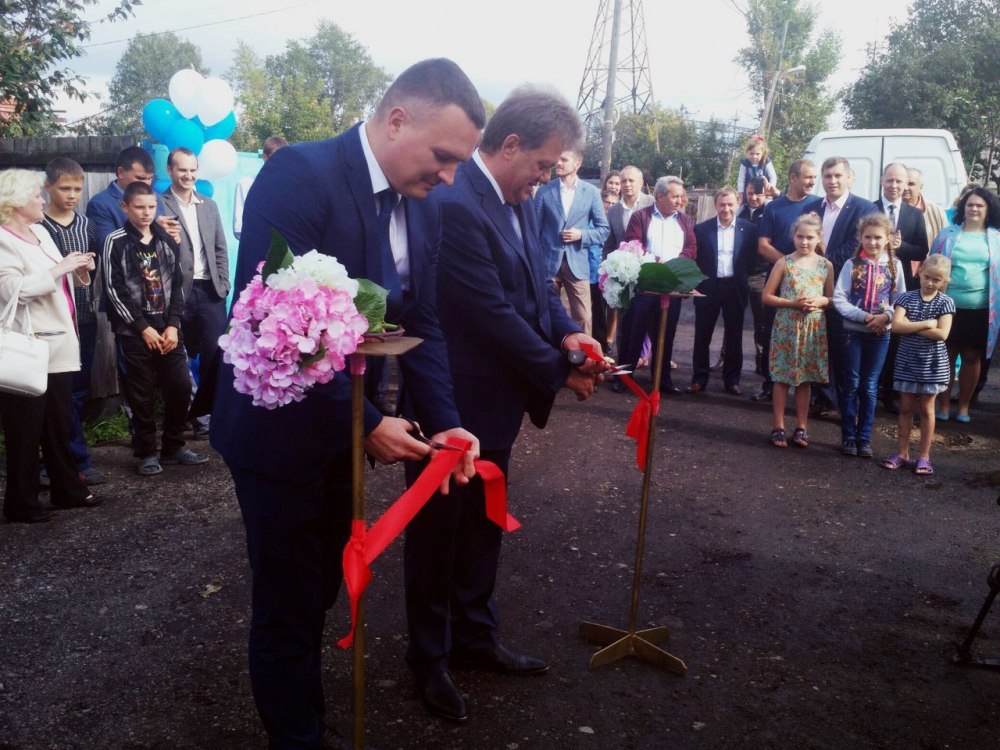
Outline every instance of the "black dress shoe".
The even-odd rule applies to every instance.
[[[82,508],[91,508],[99,506],[103,503],[103,499],[93,495],[89,495],[84,498],[65,502],[59,502],[53,501],[52,505],[57,508],[63,509]]]
[[[729,393],[736,396],[743,396],[743,388],[738,384],[734,384],[725,387],[725,390]]]
[[[42,523],[49,522],[54,518],[54,514],[47,510],[42,510],[37,512],[29,514],[23,514],[5,513],[5,518],[12,523]]]
[[[676,396],[683,395],[684,391],[672,385],[665,385],[660,388],[660,393],[667,395]]]
[[[443,671],[424,677],[417,677],[417,690],[422,702],[429,712],[444,719],[457,722],[464,722],[467,718],[467,709],[464,699],[453,681],[449,672]]]
[[[477,670],[509,675],[529,676],[543,673],[548,670],[548,664],[532,656],[512,653],[503,646],[499,644],[490,649],[454,654],[450,660],[450,664],[457,669]]]

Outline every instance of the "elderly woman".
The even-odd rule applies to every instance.
[[[983,356],[990,358],[996,345],[1000,319],[1000,204],[995,196],[981,186],[975,186],[960,199],[951,226],[945,227],[933,242],[931,252],[945,255],[952,260],[951,278],[946,293],[955,300],[956,312],[947,344],[953,372],[957,356],[962,356],[958,377],[959,389],[956,422],[970,422],[969,407],[979,376]],[[951,387],[939,397],[937,420],[948,420]]]
[[[41,194],[41,176],[25,170],[13,169],[0,173],[0,310],[16,295],[18,307],[15,327],[23,327],[27,309],[32,329],[49,344],[49,364],[46,394],[32,397],[0,393],[0,411],[6,442],[6,482],[3,513],[9,521],[35,523],[51,520],[53,513],[39,502],[39,446],[49,474],[51,504],[58,508],[91,507],[101,504],[79,479],[70,449],[72,375],[80,368],[79,344],[74,320],[73,283],[89,284],[94,264],[93,253],[73,253],[63,258],[40,222],[43,217],[44,200]]]

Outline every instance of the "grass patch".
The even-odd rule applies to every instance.
[[[130,436],[128,419],[123,409],[119,408],[112,416],[94,420],[84,423],[83,428],[86,441],[88,445],[94,445],[102,443],[117,441]]]

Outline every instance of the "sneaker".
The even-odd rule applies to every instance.
[[[867,441],[859,441],[857,444],[857,448],[856,455],[860,457],[867,458],[873,457],[873,450],[871,442]]]
[[[209,457],[195,452],[185,448],[183,448],[172,454],[161,454],[160,459],[160,464],[181,465],[196,465],[203,464],[209,461]]]
[[[849,456],[858,456],[859,452],[857,447],[854,441],[849,441],[845,440],[842,444],[842,454]]]

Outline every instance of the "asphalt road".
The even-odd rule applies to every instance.
[[[841,457],[837,424],[824,418],[811,423],[811,448],[778,450],[768,445],[769,406],[726,394],[715,376],[705,394],[664,400],[657,429],[637,627],[668,626],[672,636],[664,647],[688,665],[683,678],[632,658],[588,671],[595,647],[577,634],[582,620],[624,628],[628,622],[642,476],[635,468],[634,444],[622,434],[635,398],[603,388],[583,405],[563,393],[545,432],[526,426],[517,445],[510,480],[511,509],[524,526],[506,539],[497,593],[506,645],[546,658],[552,667],[545,676],[517,679],[462,672],[455,677],[468,699],[471,719],[461,727],[437,721],[423,711],[402,658],[406,642],[398,541],[375,564],[368,609],[368,737],[381,748],[533,749],[596,748],[1000,748],[1000,673],[955,666],[950,660],[987,594],[986,573],[999,561],[1000,373],[995,374],[970,425],[942,424],[932,457],[937,473],[932,479],[882,470],[875,460]],[[60,748],[261,748],[266,745],[250,695],[245,654],[249,593],[242,525],[227,471],[217,455],[204,467],[168,467],[160,477],[140,479],[125,445],[96,446],[96,464],[113,478],[99,510],[62,511],[47,525],[0,524],[0,750]],[[343,596],[328,619],[325,673],[329,719],[345,731],[350,722],[350,657],[334,647],[349,617]],[[369,472],[369,504],[374,515],[400,492],[400,468]],[[676,356],[678,384],[689,379],[691,322],[683,320]],[[877,413],[876,458],[894,451],[895,418]],[[987,620],[976,651],[999,656],[997,613]],[[751,392],[760,380],[748,371],[743,380]]]

